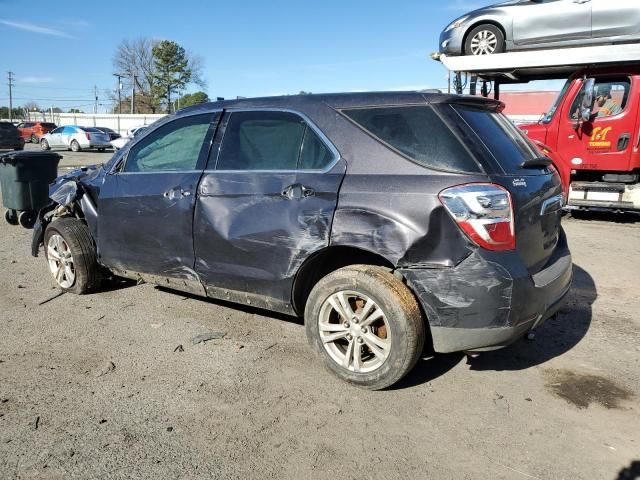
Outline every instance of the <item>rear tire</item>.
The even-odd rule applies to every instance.
[[[86,294],[97,290],[100,286],[102,277],[94,242],[85,223],[78,219],[69,217],[62,217],[49,224],[45,232],[44,241],[45,256],[54,279],[62,291],[80,294]]]
[[[40,143],[41,149],[45,151],[50,150],[50,145],[49,145],[47,140],[46,139],[42,139]]]
[[[305,325],[308,341],[327,369],[341,379],[363,388],[377,390],[391,386],[405,376],[415,365],[421,355],[425,341],[425,323],[416,299],[410,290],[386,268],[366,265],[356,265],[340,269],[322,278],[311,291],[305,310]]]
[[[36,144],[40,143],[39,142],[38,137],[34,134],[32,134],[30,138],[31,143]]]
[[[464,48],[464,54],[476,56],[496,54],[505,52],[505,38],[501,29],[495,25],[489,24],[483,24],[475,28],[469,32],[466,38]]]
[[[81,151],[81,148],[79,144],[76,140],[73,140],[70,145],[71,151],[76,153]]]

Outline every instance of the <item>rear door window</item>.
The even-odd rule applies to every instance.
[[[276,111],[248,111],[246,112],[232,112],[227,124],[216,168],[218,170],[296,170],[306,126],[302,118],[292,113]]]
[[[345,115],[375,138],[398,153],[423,166],[439,170],[459,172],[482,172],[481,168],[461,142],[430,106],[404,106],[364,108],[341,110]]]
[[[305,132],[302,151],[299,162],[298,167],[301,170],[321,170],[327,168],[333,161],[335,157],[333,153],[312,128],[307,125]]]

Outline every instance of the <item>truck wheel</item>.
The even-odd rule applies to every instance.
[[[18,225],[18,216],[16,211],[11,209],[5,211],[5,221],[11,225]]]
[[[387,269],[375,266],[357,265],[339,269],[320,280],[310,294],[305,311],[305,325],[308,342],[330,371],[341,379],[366,389],[377,390],[391,386],[402,378],[413,368],[420,357],[425,340],[425,325],[419,306],[412,292]]]
[[[18,221],[21,226],[27,229],[32,229],[35,224],[37,217],[36,212],[32,211],[22,211],[18,217]]]
[[[31,143],[36,144],[38,144],[39,143],[38,138],[35,134],[32,134],[30,138]]]
[[[505,51],[505,40],[504,35],[501,30],[497,26],[490,24],[485,24],[474,28],[467,36],[465,43],[465,55],[472,55],[477,56],[501,53]]]
[[[75,218],[63,217],[49,224],[45,232],[44,242],[46,259],[55,281],[63,291],[79,294],[89,293],[98,289],[101,281],[101,271],[97,259],[95,245],[86,225],[80,220]]]
[[[72,151],[75,152],[80,152],[81,150],[81,148],[79,144],[76,140],[73,140],[70,145]]]

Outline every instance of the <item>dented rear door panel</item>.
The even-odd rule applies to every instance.
[[[198,193],[195,214],[194,240],[196,260],[195,269],[211,296],[220,296],[217,289],[245,292],[265,296],[283,304],[290,304],[293,279],[303,261],[316,251],[328,246],[333,217],[336,206],[339,187],[345,172],[345,162],[339,161],[327,172],[247,172],[205,171]],[[289,197],[283,193],[290,188],[294,190]],[[303,189],[314,192],[305,196]]]

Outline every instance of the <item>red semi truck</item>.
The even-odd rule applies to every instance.
[[[568,197],[567,207],[571,209],[601,209],[627,211],[640,211],[640,66],[597,68],[580,70],[568,80],[556,101],[549,111],[538,123],[520,126],[541,148],[553,161],[562,178]],[[589,112],[583,117],[581,109],[585,94],[592,95],[592,101],[587,101]]]
[[[493,86],[492,93],[498,99],[501,85],[526,83],[538,80],[568,79],[556,102],[538,123],[520,126],[553,162],[563,179],[569,209],[599,209],[640,212],[640,43],[516,52],[479,56],[461,56],[451,57],[441,54],[434,54],[433,58],[442,62],[451,74],[455,74],[454,87],[459,94],[464,92],[463,76],[468,79],[472,96],[476,93],[476,84],[482,82]],[[488,94],[487,88],[483,88],[483,94]]]

